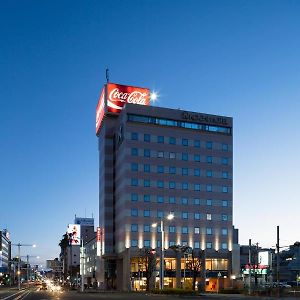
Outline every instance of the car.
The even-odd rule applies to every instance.
[[[44,282],[43,282],[40,288],[42,290],[47,290],[47,284]]]

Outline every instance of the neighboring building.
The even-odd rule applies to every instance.
[[[5,229],[1,231],[0,232],[0,283],[8,284],[11,279],[10,272],[10,268],[11,262],[10,264],[11,258],[11,243],[9,235],[9,232]]]
[[[230,282],[233,242],[232,212],[233,208],[232,187],[233,157],[232,134],[232,118],[176,109],[129,104],[120,109],[120,103],[130,102],[147,104],[147,90],[134,91],[134,88],[108,84],[102,92],[97,109],[97,127],[99,158],[99,224],[101,231],[101,248],[98,277],[101,284],[106,288],[125,290],[145,288],[147,271],[145,266],[141,265],[140,248],[157,249],[155,257],[158,261],[161,247],[161,228],[154,229],[151,225],[163,219],[165,233],[165,270],[164,287],[181,287],[183,274],[187,274],[186,279],[188,283],[192,280],[187,269],[185,258],[179,257],[169,248],[176,245],[189,246],[199,253],[199,259],[205,258],[206,282],[206,290],[213,291],[217,289],[218,274],[221,288]],[[171,222],[164,219],[168,214],[173,213],[175,217]],[[199,273],[196,281],[204,283],[205,279]],[[153,285],[158,286],[159,277],[155,277]]]
[[[52,277],[54,277],[56,279],[61,279],[62,275],[62,262],[57,258],[56,258],[52,260],[46,260],[46,268],[52,270]]]
[[[88,241],[84,244],[83,257],[84,257],[83,266],[82,264],[83,271],[84,283],[89,287],[93,286],[94,287],[98,287],[98,283],[96,278],[97,264],[97,249],[96,234],[95,232],[95,237]]]

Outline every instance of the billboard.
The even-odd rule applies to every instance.
[[[107,83],[103,88],[100,96],[96,110],[96,134],[98,135],[101,124],[105,113],[111,113],[116,114],[120,113],[126,103],[129,103],[141,105],[150,105],[150,90],[147,88],[136,87],[111,83]]]
[[[87,218],[75,217],[74,223],[82,226],[94,226],[94,218]]]
[[[72,245],[80,245],[80,225],[76,224],[69,224],[68,227],[67,231],[69,239],[69,244]]]

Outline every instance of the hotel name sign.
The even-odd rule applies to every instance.
[[[220,116],[216,116],[203,114],[187,112],[182,112],[181,116],[182,118],[182,119],[196,122],[201,123],[205,123],[219,125],[232,126],[229,123],[227,118]]]

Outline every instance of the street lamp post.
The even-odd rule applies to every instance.
[[[18,272],[17,270],[18,276],[18,288],[20,291],[21,287],[21,274],[20,269],[21,257],[20,252],[21,252],[20,250],[21,246],[37,247],[36,246],[35,244],[23,244],[19,243],[17,244],[12,244],[10,245],[17,246],[18,248]]]
[[[161,239],[161,243],[160,260],[160,284],[159,288],[162,290],[164,287],[164,246],[165,242],[164,235],[164,223],[162,218],[160,222]],[[167,217],[168,220],[172,220],[174,217],[174,216],[171,212]],[[152,224],[152,227],[157,227],[157,223],[153,223],[155,224]]]

